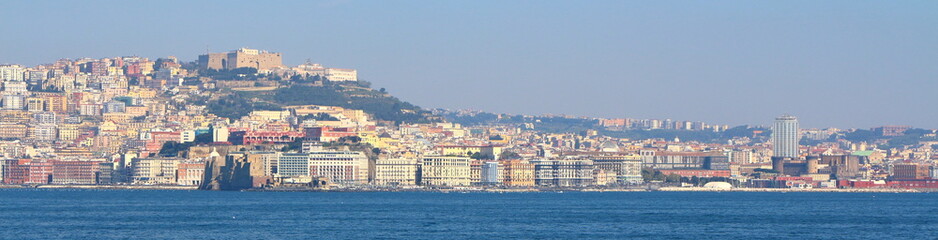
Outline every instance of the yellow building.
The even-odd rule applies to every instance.
[[[60,113],[64,113],[68,111],[67,104],[67,97],[60,95],[49,95],[44,97],[44,101],[46,104],[45,110]]]
[[[58,139],[62,141],[72,141],[76,139],[77,139],[80,134],[79,128],[78,125],[74,124],[63,124],[58,126]]]
[[[145,106],[126,106],[125,109],[125,114],[129,115],[131,117],[145,116],[147,113],[147,107]]]
[[[154,90],[152,90],[144,88],[135,88],[137,89],[133,89],[127,93],[127,96],[137,98],[147,99],[156,97],[157,92]]]
[[[126,123],[131,119],[129,118],[133,117],[128,114],[124,113],[112,112],[114,113],[104,113],[103,116],[103,120],[118,123]]]
[[[25,124],[11,123],[0,123],[0,138],[24,138],[27,136],[28,128]]]
[[[99,125],[99,131],[113,131],[118,129],[118,124],[115,123],[110,121],[105,121]]]
[[[520,187],[535,186],[534,176],[535,177],[534,165],[526,160],[508,160],[500,162],[503,167],[503,171],[500,172],[503,174],[503,184],[507,186]]]
[[[421,184],[427,186],[469,186],[471,176],[470,161],[469,157],[440,156],[428,156],[422,158],[421,164]]]

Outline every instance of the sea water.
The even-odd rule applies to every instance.
[[[0,192],[0,238],[9,239],[377,239],[745,239],[938,239],[938,194],[924,193],[759,193],[737,192],[647,192],[597,193],[577,192],[495,193],[371,192],[249,192],[129,190],[7,189]]]

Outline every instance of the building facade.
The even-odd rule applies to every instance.
[[[778,157],[799,158],[799,123],[796,117],[787,115],[786,115],[776,118],[772,134],[774,157]]]
[[[417,159],[396,158],[394,159],[377,159],[375,165],[375,173],[374,182],[376,185],[391,186],[399,186],[403,185],[410,186],[417,184],[417,172],[418,167],[417,163]]]
[[[535,184],[539,186],[564,187],[580,187],[593,185],[594,181],[593,176],[594,168],[594,164],[592,160],[584,159],[562,159],[560,160],[537,160],[533,161],[535,173]]]
[[[428,186],[469,186],[471,182],[470,164],[471,160],[467,157],[445,156],[429,156],[421,158],[421,184]]]
[[[535,186],[534,175],[534,165],[527,160],[502,160],[503,172],[502,182],[505,186],[516,187],[528,187]]]
[[[281,53],[276,53],[254,49],[242,48],[237,50],[226,53],[211,53],[199,56],[198,63],[203,69],[226,70],[230,70],[240,68],[254,68],[258,70],[270,70],[270,69],[283,66]]]
[[[315,177],[323,177],[332,183],[345,185],[354,184],[364,184],[368,183],[369,163],[368,157],[362,152],[346,151],[322,151],[320,152],[313,152],[309,153],[309,175]]]

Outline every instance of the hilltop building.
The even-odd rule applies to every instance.
[[[254,49],[240,48],[240,49],[225,53],[209,53],[204,55],[200,55],[198,60],[199,66],[203,69],[226,70],[241,68],[254,68],[258,70],[269,70],[278,67],[283,67],[281,53],[276,53]]]

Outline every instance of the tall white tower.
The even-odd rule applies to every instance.
[[[799,124],[796,117],[788,115],[784,115],[776,118],[773,131],[772,138],[774,144],[773,148],[774,152],[773,157],[784,157],[797,158],[799,155]]]

